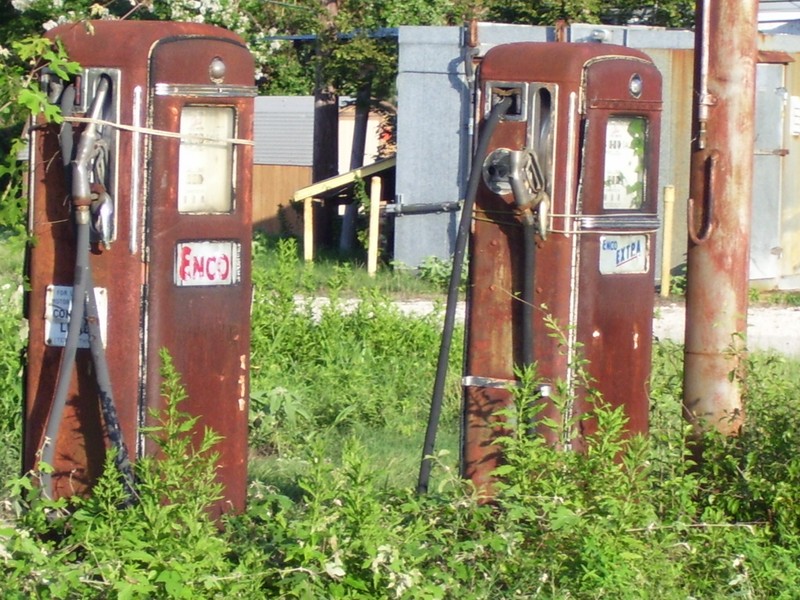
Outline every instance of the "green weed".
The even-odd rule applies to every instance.
[[[0,480],[6,481],[18,474],[21,462],[21,435],[23,408],[22,398],[23,390],[23,366],[22,359],[27,340],[27,328],[22,316],[23,287],[22,270],[22,257],[24,245],[24,238],[3,232],[0,241],[0,366],[0,437]]]
[[[429,282],[441,291],[447,291],[449,287],[453,269],[453,264],[452,260],[444,260],[435,256],[430,256],[425,258],[418,268],[418,272],[420,279]],[[466,287],[468,276],[468,266],[465,264],[461,272],[461,279],[459,283],[459,288],[463,291]]]
[[[226,518],[223,529],[209,519],[207,510],[220,493],[214,477],[214,432],[198,433],[199,447],[187,443],[195,422],[180,412],[182,385],[166,359],[167,411],[150,435],[161,444],[162,459],[137,461],[138,502],[122,509],[127,499],[111,463],[90,498],[53,502],[40,498],[33,478],[10,478],[0,527],[1,593],[8,598],[150,597],[163,598],[668,598],[794,598],[800,585],[800,463],[797,458],[799,363],[774,355],[752,354],[743,380],[748,418],[738,438],[707,437],[704,465],[693,465],[686,445],[687,427],[681,415],[682,347],[668,342],[654,345],[649,437],[627,437],[624,413],[608,408],[575,362],[579,390],[555,384],[552,398],[566,408],[577,393],[592,399],[596,429],[579,452],[564,449],[576,423],[547,423],[564,443],[552,447],[529,431],[540,415],[530,401],[538,388],[535,368],[520,372],[501,443],[505,454],[493,500],[487,501],[456,474],[459,355],[454,352],[440,444],[451,452],[436,451],[433,490],[422,498],[413,492],[441,328],[440,315],[405,318],[379,288],[359,289],[351,267],[331,267],[321,288],[310,269],[298,263],[296,242],[287,239],[257,250],[253,312],[250,497],[246,513]],[[10,444],[19,439],[19,358],[19,311],[0,314],[4,334],[0,354],[10,369],[3,380],[2,413]],[[313,299],[317,289],[325,289],[326,303]]]
[[[441,326],[441,315],[437,313],[414,319],[407,318],[388,297],[373,288],[362,290],[354,303],[340,297],[346,285],[346,269],[335,270],[326,287],[328,295],[321,304],[308,297],[296,297],[295,247],[293,240],[282,240],[278,246],[278,258],[271,266],[256,274],[253,310],[252,394],[257,420],[252,423],[258,447],[261,452],[288,447],[280,438],[290,439],[311,429],[360,425],[392,428],[408,433],[422,428],[433,381]],[[455,374],[451,382],[448,406],[451,422],[455,421],[458,399],[458,382]],[[457,374],[458,353],[453,352],[453,363]]]
[[[294,253],[289,264],[292,281],[302,280],[305,287],[296,289],[295,292],[310,295],[329,295],[329,284],[342,281],[341,293],[345,297],[353,297],[361,290],[372,289],[396,299],[440,297],[442,293],[441,284],[432,282],[413,270],[397,262],[379,263],[377,272],[374,277],[368,276],[365,261],[350,256],[344,262],[340,256],[325,249],[320,250],[312,263],[303,263],[299,258],[296,239],[275,237],[256,230],[253,244],[255,270],[270,269],[280,257],[286,258],[285,252],[290,246]]]
[[[107,458],[105,471],[89,497],[54,502],[41,498],[27,476],[12,482],[11,497],[26,509],[19,523],[0,529],[0,558],[6,566],[6,577],[0,585],[5,597],[81,598],[85,597],[162,598],[256,597],[259,578],[255,569],[245,573],[246,553],[234,555],[226,537],[208,515],[210,507],[220,498],[221,488],[215,478],[216,456],[213,449],[220,439],[213,431],[196,432],[197,419],[179,411],[185,393],[168,355],[162,354],[162,372],[166,409],[156,416],[158,424],[147,429],[147,436],[159,447],[159,457],[140,458],[135,464],[136,495],[132,504],[116,472],[112,456]]]

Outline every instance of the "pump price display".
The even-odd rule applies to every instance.
[[[648,259],[649,255],[648,235],[606,235],[599,237],[600,248],[599,269],[602,274],[636,274],[647,273],[649,269]]]
[[[239,242],[229,241],[189,241],[176,244],[174,282],[178,287],[197,286],[227,286],[239,284],[241,278],[240,258],[241,250]]]
[[[233,137],[235,121],[234,109],[229,107],[201,106],[185,106],[182,110],[180,121],[180,133],[185,137],[181,140],[179,154],[178,199],[178,212],[183,213],[227,213],[233,210],[233,164],[234,156],[233,147],[229,140]]]
[[[45,342],[47,346],[65,347],[72,308],[73,286],[48,285],[46,289],[45,305]],[[103,346],[105,347],[107,323],[107,289],[98,287],[94,289]],[[78,344],[79,348],[90,348],[88,325],[85,320],[82,325]]]
[[[644,197],[645,146],[647,122],[643,117],[617,117],[608,119],[606,131],[605,166],[603,201],[603,209],[629,210],[642,208]]]

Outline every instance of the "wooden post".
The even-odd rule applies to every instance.
[[[675,190],[674,186],[670,185],[664,187],[664,220],[662,249],[660,296],[664,298],[668,297],[670,293],[670,288],[671,276],[670,272],[672,245],[674,204]]]
[[[313,202],[313,197],[306,197],[303,201],[304,205],[303,216],[303,224],[304,232],[303,237],[304,259],[307,262],[313,262],[314,244]]]
[[[378,258],[380,211],[382,181],[380,176],[375,176],[371,178],[370,193],[369,232],[368,245],[368,272],[369,276],[374,277],[377,271],[377,262]]]

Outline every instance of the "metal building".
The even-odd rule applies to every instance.
[[[473,114],[472,95],[473,61],[495,45],[520,41],[555,41],[555,28],[492,24],[478,24],[476,47],[467,47],[463,27],[401,27],[399,33],[397,200],[398,204],[441,203],[462,199],[470,167]],[[756,287],[789,289],[800,287],[800,190],[800,97],[800,36],[780,34],[760,34],[757,83],[756,146],[754,150],[754,182],[750,277]],[[661,141],[660,190],[669,185],[675,188],[675,212],[672,251],[667,264],[672,271],[679,271],[685,262],[686,240],[685,212],[689,178],[694,34],[688,31],[632,26],[625,27],[573,24],[562,32],[567,42],[612,43],[639,49],[649,54],[662,72],[664,83],[663,133]],[[400,216],[395,219],[395,260],[415,267],[431,255],[446,259],[452,252],[458,216],[455,212],[438,214]],[[791,30],[791,23],[782,23],[777,30]],[[660,271],[661,242],[655,267]]]

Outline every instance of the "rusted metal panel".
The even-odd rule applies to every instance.
[[[698,100],[695,108],[690,191],[694,206],[690,222],[687,275],[684,398],[684,408],[687,419],[698,429],[713,427],[727,433],[735,432],[742,425],[743,413],[739,376],[744,355],[748,297],[748,277],[754,131],[753,118],[755,101],[756,47],[756,1],[748,0],[744,2],[703,2],[698,4],[696,47],[695,96]]]
[[[485,491],[490,491],[493,471],[502,461],[501,450],[494,442],[503,424],[496,411],[510,406],[511,394],[501,383],[514,384],[514,366],[523,364],[522,293],[525,277],[534,276],[533,358],[543,387],[560,381],[576,386],[574,367],[579,351],[589,360],[588,372],[609,404],[623,406],[630,419],[630,431],[647,431],[647,391],[652,331],[654,231],[657,227],[658,138],[661,101],[661,76],[643,53],[614,46],[589,44],[527,43],[495,47],[482,61],[479,76],[479,108],[483,117],[483,105],[493,86],[513,88],[514,82],[545,82],[553,85],[552,126],[554,139],[552,171],[547,173],[551,206],[548,237],[537,241],[534,275],[525,271],[522,226],[511,194],[497,194],[483,184],[478,192],[471,245],[465,369],[463,472]],[[607,120],[614,115],[640,115],[647,123],[644,191],[641,203],[630,210],[603,207]],[[601,238],[608,233],[641,236],[644,272],[633,274],[601,274]],[[489,151],[499,148],[519,149],[531,141],[526,120],[505,118],[498,126]],[[563,418],[545,398],[538,399],[545,404],[541,415],[559,423]],[[593,426],[587,421],[570,442],[578,448]],[[628,87],[635,74],[644,82],[640,96],[632,97]],[[553,443],[560,443],[560,432],[540,427],[538,433]],[[573,408],[578,414],[590,411],[578,389],[579,399]]]
[[[757,62],[760,64],[788,64],[794,62],[795,60],[789,53],[782,51],[778,51],[758,50],[757,57]]]
[[[183,409],[200,417],[199,426],[208,426],[224,437],[221,444],[218,477],[225,486],[225,499],[236,509],[243,509],[245,498],[249,380],[249,333],[252,188],[252,148],[240,145],[234,148],[236,169],[232,211],[215,214],[180,214],[177,200],[179,184],[178,169],[153,170],[150,185],[150,210],[147,233],[150,256],[147,293],[148,319],[146,361],[152,367],[159,364],[159,353],[163,347],[169,351],[185,384],[188,398]],[[164,40],[154,47],[151,63],[151,84],[207,84],[205,69],[196,70],[195,65],[208,65],[218,56],[229,66],[224,80],[227,85],[253,85],[253,59],[238,40],[226,40],[210,37]],[[231,241],[238,252],[240,276],[229,285],[213,285],[213,272],[209,271],[203,285],[180,287],[175,279],[191,258],[178,244],[208,241]],[[152,108],[153,126],[158,129],[179,132],[182,111],[193,105],[234,109],[236,116],[234,134],[236,138],[252,139],[253,98],[208,96],[198,99],[179,94],[156,95]],[[152,164],[179,165],[180,140],[160,137],[152,141]],[[152,370],[146,380],[147,408],[161,408],[160,379]]]
[[[124,128],[117,132],[118,149],[114,151],[116,175],[115,196],[117,216],[116,239],[108,248],[93,243],[90,258],[95,286],[107,290],[106,352],[122,431],[132,455],[142,455],[140,428],[147,406],[159,406],[157,349],[166,345],[187,380],[198,376],[202,382],[186,386],[192,399],[183,408],[201,416],[201,421],[225,435],[221,481],[226,484],[226,503],[242,508],[245,487],[247,375],[249,348],[249,271],[252,152],[248,146],[236,146],[236,213],[207,219],[220,223],[212,232],[197,223],[201,217],[184,215],[192,229],[156,230],[174,225],[167,215],[176,198],[164,195],[177,171],[177,155],[173,149],[179,142]],[[192,84],[243,89],[253,84],[253,62],[242,41],[233,34],[212,26],[182,23],[104,21],[66,25],[54,29],[47,34],[62,41],[70,57],[86,68],[119,69],[112,92],[118,112],[111,118],[126,126],[172,128],[176,113],[191,97],[159,98],[152,93],[157,83]],[[31,287],[27,302],[30,331],[26,387],[24,467],[35,467],[51,408],[62,349],[46,343],[47,288],[52,285],[71,286],[76,252],[69,198],[56,127],[50,126],[35,130],[30,224],[35,243],[30,248],[29,272]],[[89,351],[80,349],[56,446],[53,483],[57,496],[85,492],[101,472],[107,446]],[[237,237],[242,246],[236,299],[196,287],[166,292],[160,280],[148,280],[149,257],[157,269],[165,268],[166,252],[175,252],[175,241],[196,240],[202,232],[214,240]],[[252,98],[229,96],[219,101],[208,87],[199,104],[227,103],[236,110],[237,137],[252,140]],[[210,81],[209,61],[219,55],[229,65],[223,81]],[[172,321],[196,323],[205,335],[178,327],[172,332]],[[151,66],[151,54],[171,67]],[[149,338],[141,326],[150,321]],[[157,332],[154,322],[171,332]],[[82,125],[77,124],[74,137],[77,141]],[[147,106],[152,96],[158,103]]]
[[[53,396],[62,349],[47,345],[45,340],[46,290],[49,285],[71,286],[76,250],[69,201],[69,187],[65,180],[57,127],[52,126],[36,133],[33,164],[33,200],[31,204],[31,232],[35,241],[30,250],[29,339],[26,391],[26,417],[24,463],[26,470],[34,466],[41,446]],[[108,291],[108,305],[114,307],[107,322],[107,355],[113,371],[113,382],[123,434],[129,445],[134,445],[137,435],[140,360],[139,324],[141,320],[141,252],[129,252],[131,236],[139,236],[127,227],[117,226],[117,239],[108,251],[95,244],[90,258],[95,285]],[[53,480],[55,493],[60,496],[83,492],[102,471],[106,444],[92,375],[88,349],[78,349],[76,368],[56,449]],[[95,34],[91,35],[84,24],[67,25],[51,30],[48,36],[62,40],[69,55],[84,67],[118,68],[123,65],[131,66],[119,80],[119,89],[113,90],[114,97],[128,100],[119,102],[119,120],[123,123],[133,123],[133,98],[138,74],[142,75],[139,85],[145,81],[146,56],[141,56],[137,66],[134,40],[144,32],[130,23],[120,23],[113,34],[102,21],[95,24]],[[119,165],[116,191],[118,223],[131,223],[131,185],[130,158]],[[120,156],[131,157],[133,133],[122,131],[118,134]],[[74,138],[76,143],[82,127],[77,124]]]
[[[628,419],[628,432],[645,434],[648,429],[649,406],[648,385],[651,361],[656,232],[658,228],[658,172],[662,84],[660,74],[650,62],[644,59],[623,61],[606,59],[586,67],[586,94],[593,98],[588,109],[578,211],[585,215],[596,215],[596,224],[584,217],[579,243],[580,277],[578,289],[576,341],[588,362],[588,370],[605,402],[613,408],[622,407]],[[641,159],[643,190],[640,197],[626,204],[610,199],[607,187],[613,149],[612,128],[615,123],[631,127],[641,125],[643,152]],[[642,92],[638,98],[632,98],[627,86],[635,75],[642,79]],[[581,434],[575,442],[580,446],[584,436],[594,431],[594,421],[588,420],[580,423]],[[615,263],[606,266],[600,254],[614,252]],[[593,406],[582,406],[579,400],[575,414],[591,412]],[[637,268],[627,269],[634,261],[639,261]]]

